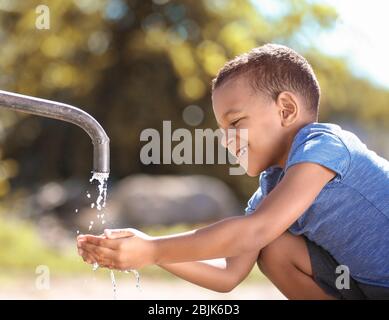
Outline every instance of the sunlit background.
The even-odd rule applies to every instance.
[[[322,95],[319,121],[333,122],[356,133],[372,150],[389,159],[389,73],[387,32],[389,25],[387,16],[389,5],[386,1],[284,0],[152,0],[55,0],[44,3],[39,0],[0,0],[0,89],[68,103],[80,107],[94,116],[105,129],[111,140],[111,176],[109,181],[108,204],[105,213],[108,227],[135,227],[154,235],[182,231],[225,217],[242,213],[248,199],[258,186],[258,179],[228,174],[229,165],[143,165],[138,156],[144,143],[139,139],[142,130],[152,127],[162,132],[162,121],[171,120],[173,129],[216,128],[210,97],[210,82],[222,65],[236,55],[268,42],[285,44],[303,54],[313,66],[321,85]],[[0,298],[113,298],[109,273],[105,270],[94,272],[77,257],[74,239],[78,231],[84,233],[96,215],[96,209],[91,207],[87,192],[94,194],[96,186],[89,183],[92,160],[92,148],[89,137],[79,128],[62,122],[16,113],[0,108]],[[216,294],[174,278],[162,270],[153,267],[142,270],[143,290],[140,294],[131,275],[117,273],[119,299],[160,298],[218,298],[253,299],[282,298],[281,294],[268,283],[258,271],[253,272],[241,286],[229,294]],[[36,29],[36,6],[46,3],[50,10],[50,30]],[[40,264],[50,269],[50,289],[37,288],[37,269]],[[90,233],[99,233],[103,227],[96,222]]]

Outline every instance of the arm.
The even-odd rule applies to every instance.
[[[177,276],[187,281],[208,289],[220,292],[228,292],[235,288],[240,283],[244,280],[252,269],[258,257],[258,251],[255,251],[244,254],[240,256],[217,260],[203,261],[189,262],[169,264],[162,264],[160,267]]]
[[[335,176],[334,172],[320,165],[313,163],[302,163],[291,166],[281,181],[264,199],[252,215],[229,218],[203,228],[183,234],[159,237],[150,240],[153,244],[151,263],[167,263],[211,259],[226,256],[234,256],[251,251],[259,250],[274,240],[289,228],[292,223],[303,213],[307,210],[324,186]]]
[[[299,163],[289,168],[281,181],[262,201],[254,213],[248,216],[242,216],[226,219],[203,228],[181,234],[159,237],[149,237],[135,234],[131,238],[113,240],[103,239],[88,235],[79,237],[79,248],[92,255],[100,264],[109,266],[117,269],[140,268],[147,265],[154,264],[161,265],[180,262],[199,261],[225,257],[233,257],[255,251],[259,251],[286,231],[293,222],[308,209],[325,185],[335,176],[334,172],[320,165],[313,163]]]

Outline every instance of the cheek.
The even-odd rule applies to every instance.
[[[247,172],[249,176],[257,176],[261,172],[271,166],[271,160],[273,156],[274,151],[271,141],[266,137],[263,139],[255,139],[251,142],[249,141],[248,169]]]
[[[264,153],[260,151],[260,150],[255,144],[254,146],[249,144],[249,149],[247,163],[247,172],[249,176],[254,176],[260,173],[261,172],[257,172],[264,166]]]
[[[269,153],[273,153],[274,149],[278,142],[278,131],[276,127],[263,124],[261,124],[248,131],[249,143],[251,145],[254,156],[259,155],[262,157],[266,157]]]

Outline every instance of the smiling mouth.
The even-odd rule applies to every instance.
[[[246,146],[244,146],[237,151],[236,156],[238,159],[247,153],[248,149],[248,148],[247,144]]]

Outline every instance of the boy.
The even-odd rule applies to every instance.
[[[303,57],[291,49],[280,45],[268,44],[237,57],[224,66],[213,81],[212,101],[214,113],[219,126],[226,134],[224,145],[237,157],[249,176],[260,176],[260,186],[249,201],[245,216],[229,218],[200,229],[181,234],[159,237],[151,237],[135,229],[105,230],[105,236],[84,235],[78,238],[79,252],[85,261],[116,269],[134,269],[155,263],[184,279],[207,288],[223,292],[231,290],[243,280],[256,262],[261,270],[288,299],[362,299],[389,298],[389,162],[370,150],[352,133],[341,129],[337,124],[317,123],[320,93],[319,84],[311,67]],[[228,129],[248,129],[247,140],[240,139],[238,130],[236,136],[228,136]],[[225,258],[225,265],[218,265],[209,259]],[[344,278],[339,284],[339,276]]]

